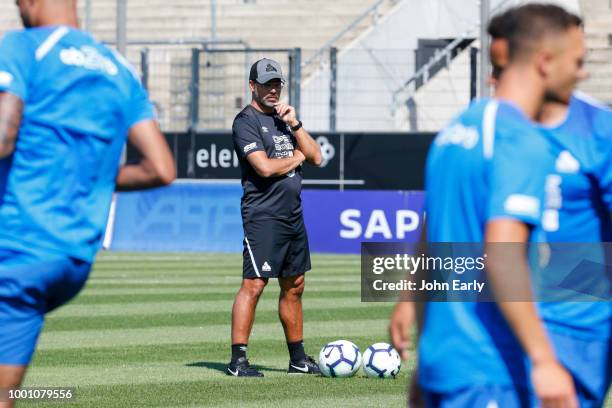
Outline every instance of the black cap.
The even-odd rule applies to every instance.
[[[261,84],[264,84],[269,81],[273,79],[280,79],[283,83],[285,80],[282,73],[281,67],[279,63],[270,59],[264,58],[255,62],[252,66],[250,70],[249,80],[255,81]]]

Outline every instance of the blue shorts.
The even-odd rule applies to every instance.
[[[579,339],[568,335],[550,331],[549,335],[559,360],[568,370],[573,378],[581,408],[602,407],[605,401],[606,394],[612,379],[612,368],[609,339],[595,340]]]
[[[585,340],[554,332],[548,332],[560,361],[568,370],[573,377],[580,408],[598,408],[603,406],[607,391],[612,381],[612,360],[610,343],[609,339],[601,340]],[[432,408],[483,408],[508,407],[512,408],[535,407],[541,406],[532,390],[519,388],[489,385],[480,385],[466,388],[446,393],[423,392],[427,407]]]
[[[45,314],[70,300],[79,292],[86,282],[91,267],[90,263],[59,255],[40,256],[7,250],[0,248],[0,365],[28,365],[32,357],[38,337],[42,329]]]
[[[478,385],[446,393],[438,393],[426,391],[423,392],[425,404],[429,408],[524,408],[530,406],[530,397],[528,389],[519,389],[511,386],[483,385]]]

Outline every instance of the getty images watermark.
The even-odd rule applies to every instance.
[[[375,291],[451,291],[476,291],[481,294],[486,282],[480,282],[476,279],[465,281],[459,278],[443,281],[435,279],[429,280],[425,279],[417,280],[411,279],[419,272],[445,271],[449,275],[455,274],[460,276],[467,272],[484,272],[486,255],[475,257],[455,257],[427,256],[423,254],[412,256],[404,253],[387,256],[375,256],[372,260],[372,274],[381,275],[389,271],[404,273],[407,277],[396,281],[388,282],[381,278],[373,281],[372,286]]]
[[[485,245],[481,243],[431,243],[419,245],[415,243],[362,243],[361,264],[361,300],[369,302],[402,300],[456,302],[468,301],[489,302],[499,300],[516,301],[612,301],[612,243],[562,243],[558,244],[542,243],[535,244],[497,243]],[[492,290],[497,287],[497,294]]]

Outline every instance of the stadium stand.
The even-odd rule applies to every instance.
[[[431,80],[424,83],[416,92],[404,110],[405,115],[397,125],[402,129],[413,131],[440,131],[448,122],[470,99],[470,53],[469,48],[460,53],[450,64],[447,68],[443,69],[433,76]],[[473,45],[479,47],[479,42]]]
[[[305,49],[316,49],[340,29],[351,21],[371,4],[373,0],[346,0],[342,2],[332,2],[321,0],[217,0],[217,37],[222,38],[242,38],[253,47],[293,47],[297,44]],[[133,39],[161,40],[178,38],[203,37],[210,37],[211,15],[210,0],[177,0],[170,2],[162,0],[128,1],[128,38]],[[112,41],[115,35],[115,0],[97,0],[93,2],[94,18],[92,30],[101,40]],[[317,30],[308,29],[316,25]]]
[[[302,48],[302,60],[306,60],[313,53],[376,2],[372,0],[345,0],[341,2],[331,2],[324,0],[217,0],[216,38],[221,39],[240,39],[253,48]],[[127,36],[129,41],[174,41],[178,39],[211,39],[211,0],[177,0],[170,2],[162,0],[130,0],[127,6]],[[160,111],[160,120],[165,130],[183,130],[188,127],[189,93],[188,85],[191,74],[191,46],[163,45],[149,45],[151,68],[150,92]],[[223,60],[230,57],[224,55],[205,60],[208,69],[200,73],[205,85],[202,89],[201,103],[202,117],[214,119],[199,125],[209,128],[225,128],[230,125],[237,106],[245,99],[236,99],[235,95],[219,95],[228,88],[214,82],[240,77],[242,83],[245,75],[234,68],[229,69],[229,78],[227,65],[234,63]],[[115,0],[91,0],[91,31],[99,40],[110,42],[115,41],[116,19]],[[20,26],[13,2],[1,2],[0,7],[0,32]],[[372,19],[364,19],[336,44],[341,47],[372,24]],[[139,67],[141,45],[128,46],[128,59]],[[384,13],[395,0],[384,1],[376,13]],[[84,22],[85,0],[80,0],[79,5],[81,18]],[[253,54],[249,58],[254,59],[260,56]],[[210,114],[213,109],[217,112],[216,116]]]
[[[477,35],[478,14],[476,4],[468,1],[461,8],[454,2],[438,0],[437,6],[426,6],[407,0],[383,0],[375,11],[355,24],[334,44],[338,49],[338,90],[337,130],[405,131],[438,131],[470,98],[469,48],[478,46],[477,41],[459,52],[446,67],[433,74],[414,92],[406,95],[394,106],[391,94],[416,71],[415,54],[418,39],[451,39],[465,32],[468,27],[474,28],[472,37]],[[321,60],[305,65],[312,55],[337,34],[347,28],[378,1],[372,0],[345,0],[338,2],[323,0],[216,0],[216,39],[225,41],[216,48],[302,48],[301,94],[302,112],[311,130],[329,130],[329,67],[326,49]],[[192,60],[191,48],[198,44],[170,44],[178,39],[211,40],[211,0],[129,0],[128,5],[127,37],[130,42],[143,42],[128,46],[127,57],[140,69],[141,52],[146,46],[149,60],[148,84],[150,93],[158,108],[162,128],[167,131],[183,131],[190,127]],[[199,121],[197,129],[228,129],[236,113],[249,97],[245,72],[252,61],[265,54],[256,52],[246,54],[211,52],[200,55]],[[589,52],[586,64],[592,76],[580,88],[607,103],[612,103],[612,11],[607,0],[565,0],[578,5],[585,17]],[[109,42],[115,41],[116,19],[115,0],[91,0],[91,29],[98,39]],[[0,2],[0,32],[20,26],[13,2]],[[289,71],[289,52],[266,53],[277,60]],[[80,0],[80,14],[85,22],[85,0]],[[491,4],[517,2],[513,0],[500,0]],[[430,21],[421,27],[417,21]]]
[[[590,74],[590,78],[582,84],[580,88],[587,93],[612,106],[612,2],[601,0],[581,0],[581,10],[585,19],[585,31],[587,38],[588,51],[587,60],[587,67]]]
[[[408,106],[412,106],[412,113],[404,104],[398,112],[395,123],[398,130],[437,131],[447,123],[465,103],[469,95],[469,48],[467,48],[445,68],[432,77],[412,95],[412,101]],[[582,0],[575,5],[568,1],[565,7],[573,8],[578,5],[585,21],[585,31],[589,50],[586,61],[586,65],[590,75],[589,79],[579,85],[580,90],[599,99],[608,104],[612,105],[612,54],[612,3],[601,0]],[[479,47],[479,43],[475,42],[472,46]]]

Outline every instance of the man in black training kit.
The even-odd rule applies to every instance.
[[[313,358],[305,354],[303,342],[303,318],[301,298],[304,288],[304,275],[311,267],[307,236],[304,224],[300,195],[302,179],[301,165],[304,160],[318,167],[322,159],[319,145],[303,128],[293,107],[279,102],[284,80],[280,65],[275,61],[263,58],[252,65],[250,72],[249,83],[253,101],[236,116],[233,125],[233,136],[234,148],[240,160],[244,193],[241,202],[241,209],[244,231],[243,270],[243,281],[232,308],[232,358],[226,370],[227,375],[254,377],[262,377],[262,373],[250,366],[246,356],[248,340],[253,325],[256,306],[269,278],[278,278],[280,288],[279,305],[279,316],[283,326],[290,356],[288,373],[305,374],[319,374],[319,369]]]

